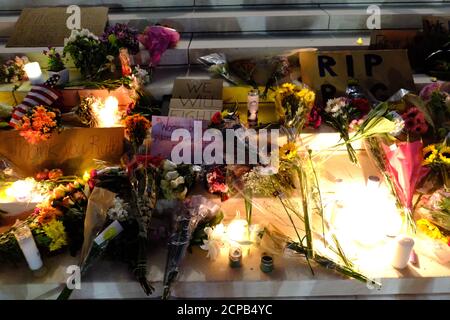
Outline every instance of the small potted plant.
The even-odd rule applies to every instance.
[[[59,74],[60,78],[57,84],[58,85],[63,85],[69,81],[69,71],[65,66],[64,62],[63,61],[63,56],[59,53],[58,53],[54,47],[49,47],[49,50],[44,50],[43,53],[47,56],[48,60],[47,67],[48,65],[48,76],[50,77],[54,75],[55,74]]]

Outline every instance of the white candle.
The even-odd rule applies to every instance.
[[[409,261],[412,250],[414,245],[414,241],[411,237],[399,235],[396,239],[394,254],[392,262],[392,266],[397,269],[404,269],[407,265]]]
[[[32,62],[24,65],[24,69],[31,83],[31,84],[35,85],[36,84],[40,84],[44,83],[42,72],[40,66],[38,62]]]
[[[30,229],[26,224],[22,224],[24,225],[19,226],[14,230],[14,234],[21,249],[25,257],[27,262],[30,269],[34,271],[41,269],[43,267],[43,263],[41,258],[40,253],[37,247]]]

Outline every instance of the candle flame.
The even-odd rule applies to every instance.
[[[117,98],[112,96],[108,96],[105,101],[104,104],[100,103],[95,103],[92,105],[92,109],[97,119],[97,127],[116,127],[120,126],[121,118],[121,114],[119,111]]]

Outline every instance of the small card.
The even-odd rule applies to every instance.
[[[113,222],[100,233],[94,240],[97,245],[100,245],[106,241],[112,240],[114,238],[123,231],[123,228],[119,222],[119,221],[116,220]]]

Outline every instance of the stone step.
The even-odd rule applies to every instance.
[[[292,6],[279,6],[275,8],[265,6],[259,7],[245,7],[213,9],[207,7],[201,8],[194,8],[157,9],[127,10],[120,12],[112,11],[109,15],[109,20],[111,24],[119,22],[128,23],[142,30],[146,25],[158,23],[172,26],[181,32],[190,33],[221,32],[250,32],[316,30],[367,30],[366,21],[368,17],[367,11],[367,4],[335,5]],[[439,3],[399,4],[393,5],[385,4],[381,6],[381,28],[401,29],[408,28],[422,28],[421,18],[423,15],[438,14],[450,14],[450,2],[446,4]],[[0,37],[9,37],[19,14],[0,15]]]
[[[198,64],[198,58],[205,55],[216,52],[225,53],[228,59],[232,60],[251,57],[255,57],[259,58],[267,56],[285,54],[289,55],[293,52],[301,48],[314,47],[325,50],[330,49],[336,50],[358,48],[366,48],[370,42],[370,37],[369,33],[364,31],[356,34],[353,32],[328,33],[330,32],[305,32],[301,33],[297,32],[285,33],[247,33],[239,34],[235,33],[213,34],[182,34],[182,37],[176,48],[168,50],[163,56],[159,65],[177,65]],[[47,48],[41,47],[10,48],[5,46],[5,43],[0,43],[0,58],[4,60],[19,55],[24,55],[28,56],[30,60],[39,62],[44,69],[46,65],[46,58],[41,52]],[[364,45],[360,46],[356,44],[357,37],[362,37]],[[74,68],[73,63],[69,63],[67,67]],[[62,51],[61,46],[57,50]]]
[[[337,50],[361,48],[367,48],[370,43],[370,34],[365,31],[360,32],[305,32],[279,33],[227,34],[194,34],[189,49],[189,62],[192,64],[198,64],[198,58],[205,55],[216,52],[225,53],[228,59],[232,60],[246,58],[259,58],[268,56],[284,54],[289,55],[301,48],[308,48],[312,47],[324,50]],[[363,40],[363,45],[361,46],[355,43],[360,36]]]
[[[245,6],[269,5],[273,6],[288,5],[304,5],[339,4],[357,4],[366,3],[370,4],[403,3],[441,3],[450,2],[450,0],[185,0],[181,1],[177,0],[154,0],[150,1],[134,0],[120,1],[112,0],[40,0],[3,0],[0,11],[19,11],[26,7],[61,6],[66,6],[75,4],[80,6],[87,5],[107,6],[115,10],[121,10],[129,8],[160,8],[189,7],[194,8],[198,7]]]

